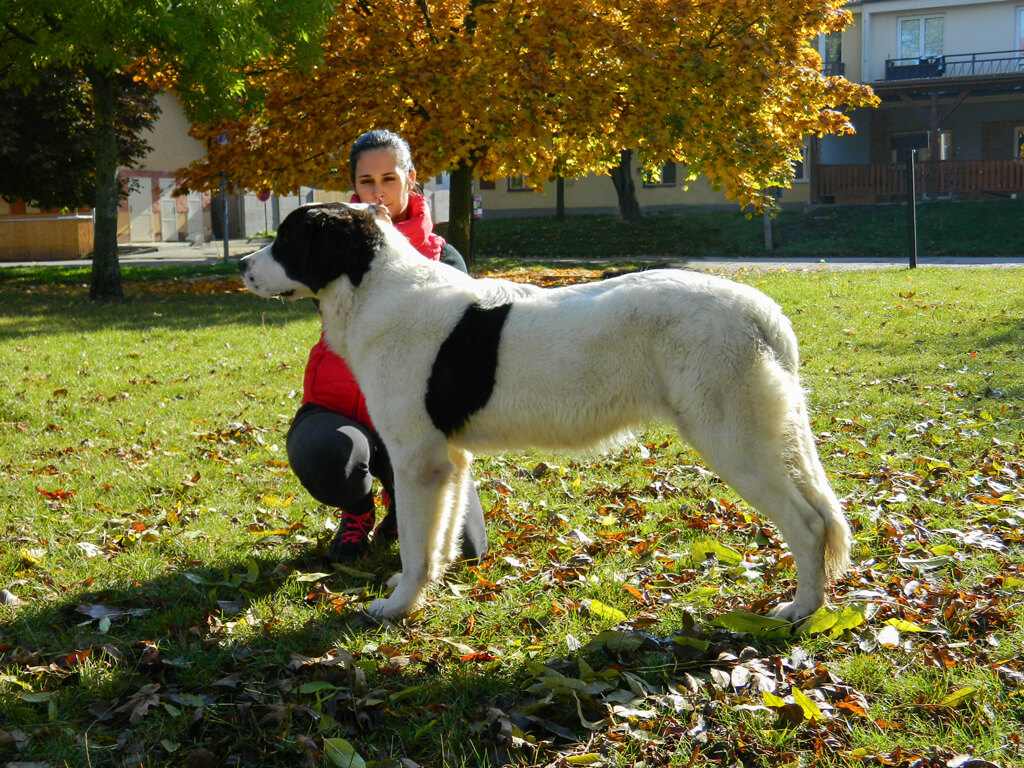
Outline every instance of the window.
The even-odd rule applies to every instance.
[[[1014,142],[1015,157],[1020,158],[1024,158],[1024,126],[1018,126],[1015,130],[1015,144]]]
[[[492,180],[480,179],[479,182],[479,190],[496,190],[496,182]]]
[[[824,74],[827,76],[842,76],[844,73],[844,67],[842,51],[842,31],[829,32],[824,38],[823,53]]]
[[[944,48],[944,17],[940,16],[915,17],[901,18],[898,23],[899,35],[899,50],[901,59],[918,59],[942,56]]]
[[[1024,7],[1018,7],[1016,15],[1017,49],[1024,55]]]
[[[809,148],[807,144],[800,146],[800,160],[793,162],[793,180],[797,182],[804,182],[808,181],[808,162]]]
[[[508,178],[508,191],[532,191],[533,188],[527,184],[525,174]]]
[[[643,181],[644,187],[659,186],[674,186],[676,183],[676,166],[674,162],[668,161],[661,166],[656,172],[642,171]]]

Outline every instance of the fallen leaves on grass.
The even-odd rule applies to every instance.
[[[89,495],[89,443],[50,415],[33,429],[56,444],[30,447],[31,468],[4,470],[30,477],[23,505],[57,530],[79,505],[92,520],[56,542],[12,528],[9,544],[15,576],[0,594],[5,627],[0,632],[0,694],[4,711],[0,756],[15,759],[53,738],[90,738],[115,764],[260,765],[414,764],[405,754],[442,765],[448,729],[469,740],[496,763],[554,766],[616,764],[625,749],[635,764],[788,765],[820,759],[901,768],[983,768],[1022,760],[1019,739],[972,756],[961,742],[911,749],[913,718],[979,732],[1018,716],[1024,691],[1024,663],[1006,641],[1021,623],[1019,550],[1024,540],[1024,467],[1014,404],[1001,394],[982,408],[973,394],[953,383],[924,392],[912,423],[882,426],[861,415],[836,416],[818,436],[830,470],[842,473],[855,526],[855,567],[832,592],[833,603],[797,629],[765,617],[764,610],[793,587],[792,559],[775,530],[674,443],[653,441],[577,462],[503,459],[477,465],[479,481],[492,500],[489,557],[432,595],[481,609],[439,630],[427,615],[379,629],[360,615],[381,577],[371,568],[330,568],[322,561],[281,561],[295,550],[314,550],[301,498],[280,490],[277,480],[289,468],[266,448],[276,437],[246,410],[256,395],[241,391],[246,409],[190,421],[173,472],[152,472],[150,499],[121,504],[112,484],[96,499]],[[250,487],[247,512],[227,513],[243,553],[236,561],[205,562],[185,554],[190,536],[212,539],[193,524],[217,495],[213,473],[227,465],[261,478]],[[875,658],[886,670],[933,675],[937,685],[893,702],[877,689],[843,680],[831,661]],[[127,423],[123,443],[101,450],[126,471],[152,470],[172,439]],[[44,396],[62,404],[103,404],[115,413],[155,381],[144,377],[95,391],[40,381]],[[127,585],[115,594],[66,574],[131,552],[145,565],[110,567]],[[241,293],[237,279],[153,282],[142,289],[155,295]],[[512,270],[491,275],[555,286],[596,278],[598,270]],[[139,572],[152,561],[173,572],[171,595],[158,594]],[[284,630],[268,606],[292,608],[308,626]],[[482,617],[515,595],[497,631]],[[907,390],[912,381],[868,381],[867,387]],[[863,729],[883,734],[885,747],[864,747]],[[547,502],[524,498],[522,483],[545,492]],[[574,504],[593,513],[583,523],[567,514]],[[615,470],[612,480],[587,477],[593,467]],[[32,426],[17,420],[10,431],[31,436]],[[533,601],[518,601],[524,584],[534,585]],[[987,439],[988,429],[1004,422],[1000,439]],[[405,736],[380,738],[400,722]]]

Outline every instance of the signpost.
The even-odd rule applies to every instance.
[[[264,190],[257,193],[257,198],[263,205],[265,222],[264,233],[269,233],[270,230],[269,225],[269,219],[267,207],[267,203],[271,196],[270,190]]]
[[[221,186],[223,207],[223,260],[226,264],[229,259],[229,217],[227,192],[228,188],[226,172],[222,172]],[[230,140],[226,133],[222,133],[216,140],[218,144],[223,145],[227,144]]]
[[[906,162],[908,215],[909,241],[909,268],[914,270],[917,266],[917,233],[916,210],[916,188],[915,171],[916,149],[909,149]]]

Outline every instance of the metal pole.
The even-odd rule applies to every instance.
[[[223,260],[226,264],[229,260],[229,221],[227,188],[227,179],[226,172],[222,174],[222,190],[223,212]]]
[[[908,152],[906,163],[908,207],[909,251],[909,268],[914,270],[917,266],[917,232],[916,209],[916,191],[915,170],[916,150],[912,149]]]

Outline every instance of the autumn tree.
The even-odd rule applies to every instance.
[[[772,5],[741,0],[643,0],[633,3],[593,0],[561,4],[548,0],[419,0],[367,0],[339,5],[325,35],[323,64],[306,76],[269,63],[252,75],[251,86],[267,97],[240,117],[196,127],[198,139],[231,138],[185,172],[189,186],[209,189],[225,171],[237,188],[290,190],[312,183],[335,189],[348,189],[347,148],[362,130],[387,126],[405,135],[413,145],[421,176],[452,171],[450,238],[459,249],[467,250],[473,175],[491,178],[521,174],[538,184],[551,177],[573,178],[618,167],[625,152],[647,169],[669,160],[684,165],[691,177],[701,173],[741,205],[772,204],[764,189],[789,183],[804,135],[844,132],[852,128],[840,109],[872,102],[868,88],[821,75],[821,61],[809,43],[820,33],[843,28],[850,20],[841,0],[782,0]]]
[[[326,0],[291,0],[221,3],[204,0],[170,0],[158,3],[141,0],[0,0],[0,86],[30,90],[45,73],[57,70],[75,72],[83,78],[93,120],[93,155],[95,159],[94,248],[90,296],[96,300],[117,300],[123,296],[116,238],[120,191],[118,183],[118,85],[122,77],[143,72],[157,82],[171,77],[191,119],[208,121],[234,111],[251,85],[241,74],[249,63],[272,56],[291,65],[318,55],[318,32],[332,5]],[[258,103],[257,94],[249,93],[249,103]]]

